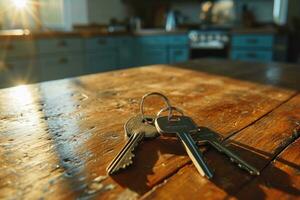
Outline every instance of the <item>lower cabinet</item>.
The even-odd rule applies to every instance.
[[[138,62],[137,65],[145,65],[160,64],[173,63],[187,61],[189,58],[188,37],[184,34],[180,35],[165,35],[145,36],[137,37],[136,54]]]
[[[8,87],[17,86],[15,85],[23,84],[32,83],[40,81],[40,76],[38,63],[36,59],[34,58],[15,58],[6,60],[0,62],[0,86],[1,88]]]
[[[138,54],[138,64],[141,65],[145,65],[160,64],[164,64],[168,63],[168,53],[166,48],[158,48],[152,47],[150,48],[141,48],[136,51],[138,51],[137,56]]]
[[[169,63],[174,63],[187,61],[189,58],[189,50],[188,46],[178,46],[174,47],[171,47],[168,52],[169,54]]]
[[[85,65],[83,53],[69,53],[65,54],[45,55],[44,55],[40,57],[39,62],[39,63],[41,70],[41,79],[44,81],[64,78],[78,76],[83,74],[83,69]]]
[[[85,73],[92,73],[103,72],[117,69],[118,59],[117,61],[118,58],[116,50],[107,50],[103,49],[98,52],[88,52],[86,55],[86,62]]]
[[[272,61],[273,59],[273,52],[271,51],[258,51],[246,50],[233,50],[231,53],[231,58],[235,60],[250,61]]]
[[[232,35],[231,49],[230,58],[234,60],[249,61],[260,61],[264,62],[277,61],[286,61],[287,38],[286,36],[267,33],[266,34],[236,33]]]
[[[25,43],[15,44],[14,45],[21,48],[17,50],[12,49],[10,55],[5,59],[4,57],[0,63],[0,87],[10,87],[18,84],[29,83],[59,79],[77,76],[90,73],[95,73],[108,71],[136,66],[182,62],[188,60],[189,56],[188,41],[186,35],[158,35],[132,36],[112,36],[108,37],[104,36],[94,37],[89,38],[39,39],[30,43],[36,50],[34,54],[28,54]]]
[[[130,67],[136,66],[137,62],[136,63],[135,47],[136,49],[134,38],[129,36],[121,36],[117,38],[116,37],[117,43],[117,52],[118,56],[117,61],[117,65],[116,65],[118,69],[122,69]]]

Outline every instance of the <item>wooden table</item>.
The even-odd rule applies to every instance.
[[[175,66],[158,65],[92,75],[0,90],[0,199],[123,199],[225,199],[229,198],[246,199],[295,199],[300,196],[300,98],[299,91],[300,79],[299,66],[279,64],[253,64],[231,62],[222,60],[198,60]],[[148,141],[139,146],[132,166],[114,176],[107,176],[105,168],[125,143],[123,126],[127,119],[139,111],[139,101],[144,94],[153,91],[162,92],[168,96],[173,104],[180,107],[200,125],[207,127],[223,136],[225,144],[243,158],[260,170],[261,176],[252,176],[232,164],[227,157],[210,148],[206,149],[204,153],[205,158],[215,174],[213,180],[207,180],[199,175],[180,143],[177,139],[163,137]],[[148,113],[157,111],[163,104],[160,99],[152,98],[147,101]],[[252,82],[237,79],[250,79]],[[211,74],[218,73],[226,76]]]

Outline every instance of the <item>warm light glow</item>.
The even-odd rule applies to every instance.
[[[13,4],[16,8],[20,10],[24,9],[27,5],[27,0],[11,0]]]
[[[10,95],[12,99],[11,99],[13,103],[19,104],[15,106],[18,106],[25,105],[32,102],[32,96],[30,91],[28,87],[29,86],[24,85],[20,85],[11,89],[11,93]]]

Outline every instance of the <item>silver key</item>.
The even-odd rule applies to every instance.
[[[137,130],[141,130],[145,133],[144,138],[147,139],[152,139],[157,137],[160,135],[157,130],[154,124],[154,118],[150,116],[145,116],[144,115],[145,119],[144,121],[141,114],[138,115],[128,120],[124,126],[125,134],[126,137],[130,138],[132,134],[133,133]]]
[[[158,136],[159,134],[156,129],[154,125],[150,123],[145,123],[142,118],[140,114],[129,119],[124,126],[125,134],[128,139],[127,143],[125,145],[112,161],[108,166],[106,170],[109,175],[115,173],[121,169],[125,169],[127,167],[132,164],[132,159],[134,156],[134,152],[133,152],[136,146],[145,138],[154,138]],[[152,119],[148,117],[147,117],[147,119]]]
[[[163,116],[161,117],[157,117],[155,121],[155,125],[157,129],[161,134],[172,135],[176,135],[180,139],[193,163],[199,172],[202,176],[207,176],[205,177],[210,178],[214,177],[212,172],[204,160],[201,153],[195,143],[190,134],[191,131],[197,131],[198,127],[195,124],[192,119],[186,116],[172,116],[172,118],[171,118],[167,116]]]
[[[200,145],[205,144],[209,144],[220,152],[221,152],[228,156],[232,162],[236,163],[239,167],[246,170],[252,175],[259,175],[260,173],[257,169],[245,161],[233,152],[230,150],[224,145],[223,145],[221,141],[221,137],[216,133],[212,131],[205,127],[199,127],[197,132],[195,132],[192,136],[194,140],[195,141]]]

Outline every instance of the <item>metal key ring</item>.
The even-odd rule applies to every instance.
[[[170,106],[171,107],[166,107],[161,109],[157,114],[156,118],[160,117],[162,113],[168,110],[169,110],[168,119],[168,120],[172,120],[171,119],[173,116],[173,111],[177,111],[178,112],[183,116],[184,116],[184,114],[182,110],[176,107]]]
[[[167,106],[167,108],[168,108],[172,107],[170,102],[168,98],[164,95],[160,93],[156,92],[151,92],[153,93],[148,93],[143,96],[140,104],[140,111],[142,118],[145,122],[147,122],[147,118],[145,117],[144,106],[144,102],[147,97],[152,96],[157,96],[162,97],[165,102]],[[169,115],[172,115],[172,109],[169,109]]]

